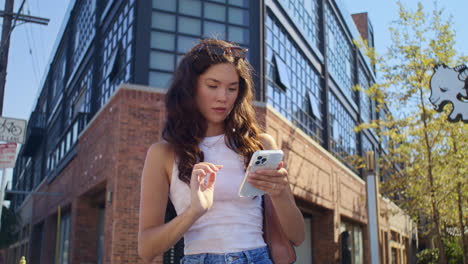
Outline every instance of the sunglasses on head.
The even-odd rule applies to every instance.
[[[206,48],[209,53],[216,55],[222,56],[227,53],[231,55],[236,58],[238,58],[245,59],[247,54],[248,49],[237,46],[228,47],[224,47],[216,45],[206,44],[202,44],[199,48],[197,52],[199,52],[203,49]]]

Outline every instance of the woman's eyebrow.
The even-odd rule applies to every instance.
[[[220,83],[222,82],[213,78],[207,78],[206,81],[210,80],[216,82],[216,83]],[[240,82],[236,81],[229,84],[230,85],[235,85],[240,84],[238,83]]]

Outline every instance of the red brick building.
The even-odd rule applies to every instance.
[[[141,86],[123,85],[80,134],[78,141],[76,155],[51,185],[43,184],[37,191],[64,194],[57,196],[37,196],[25,202],[22,212],[31,211],[23,219],[31,231],[31,239],[26,243],[30,250],[29,263],[53,263],[55,256],[58,228],[57,217],[60,205],[61,221],[69,221],[69,263],[93,263],[98,257],[99,234],[103,235],[103,263],[143,263],[137,255],[137,244],[140,178],[148,146],[159,139],[165,116],[163,101],[165,91]],[[338,263],[340,256],[339,237],[342,230],[347,229],[357,234],[355,244],[362,243],[362,249],[357,253],[367,264],[369,259],[365,182],[354,173],[270,107],[257,102],[257,117],[268,133],[272,135],[283,150],[293,192],[306,219],[307,240],[298,251],[299,260],[312,259],[314,263]],[[403,264],[410,254],[413,228],[409,219],[400,215],[398,220],[393,214],[400,210],[386,200],[380,199],[380,212],[381,246],[383,263],[389,263],[396,255]],[[155,263],[162,263],[159,257]]]
[[[26,141],[21,148],[14,171],[12,207],[22,216],[17,241],[5,250],[8,264],[18,263],[20,256],[26,256],[28,263],[98,263],[142,263],[137,253],[140,178],[147,148],[159,139],[165,116],[163,98],[177,63],[181,57],[198,39],[215,36],[249,48],[248,58],[255,70],[256,106],[258,120],[284,151],[291,184],[297,203],[304,215],[306,240],[297,250],[299,263],[340,263],[342,248],[341,235],[347,233],[350,237],[349,249],[353,264],[370,263],[366,187],[362,171],[353,169],[345,158],[373,150],[377,153],[386,151],[385,136],[381,144],[376,131],[353,131],[356,125],[379,117],[375,101],[363,92],[352,88],[358,84],[365,90],[376,81],[376,74],[368,59],[352,42],[361,35],[370,41],[373,37],[372,27],[365,13],[352,17],[346,13],[339,1],[331,0],[288,1],[284,0],[249,1],[245,0],[199,0],[107,1],[84,0],[72,1],[28,125]],[[379,199],[380,255],[381,263],[411,263],[415,241],[414,228],[409,218],[388,200]],[[181,250],[177,247],[156,259],[154,263],[172,263],[180,258]]]

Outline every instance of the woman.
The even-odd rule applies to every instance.
[[[149,262],[156,256],[162,254],[184,236],[184,263],[271,263],[262,234],[262,197],[238,197],[237,192],[251,156],[256,151],[262,149],[277,149],[275,141],[267,134],[262,134],[255,120],[254,110],[251,105],[253,96],[252,67],[246,59],[246,50],[224,41],[209,39],[200,42],[185,55],[176,70],[172,84],[166,95],[167,120],[162,135],[164,140],[151,146],[148,151],[142,175],[141,190],[138,251],[141,258]],[[287,178],[288,173],[281,163],[278,169],[262,171],[249,175],[249,183],[266,192],[271,198],[283,229],[292,243],[296,245],[301,244],[304,238],[304,224],[302,215],[295,203]],[[166,224],[164,219],[168,197],[177,211],[177,217]]]

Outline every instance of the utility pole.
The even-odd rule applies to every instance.
[[[12,20],[12,15],[5,15],[3,18],[3,22],[1,39],[0,44],[1,42],[0,51],[0,117],[3,113],[3,107],[4,97],[6,78],[6,72],[8,61],[9,46],[10,40],[10,36]],[[14,0],[5,0],[5,14],[12,14],[13,12]]]
[[[38,24],[47,25],[49,21],[49,19],[25,15],[20,14],[26,0],[23,1],[17,13],[13,13],[14,0],[5,0],[5,10],[0,12],[0,16],[3,17],[3,22],[1,38],[0,43],[1,43],[0,48],[0,117],[3,113],[3,106],[5,89],[7,70],[10,41],[11,34],[18,20],[25,22]]]
[[[4,17],[3,18],[2,32],[0,42],[0,118],[3,114],[3,106],[5,89],[7,70],[8,60],[10,41],[11,34],[16,25],[16,21],[20,20],[24,22],[46,25],[48,25],[49,19],[37,17],[26,15],[22,15],[21,12],[26,0],[23,0],[19,9],[17,13],[13,13],[14,4],[14,0],[5,0],[5,10],[0,12],[0,17]],[[4,194],[6,182],[6,168],[1,169],[2,174],[0,190],[0,220],[1,218],[4,198]],[[0,225],[1,227],[1,220]]]

